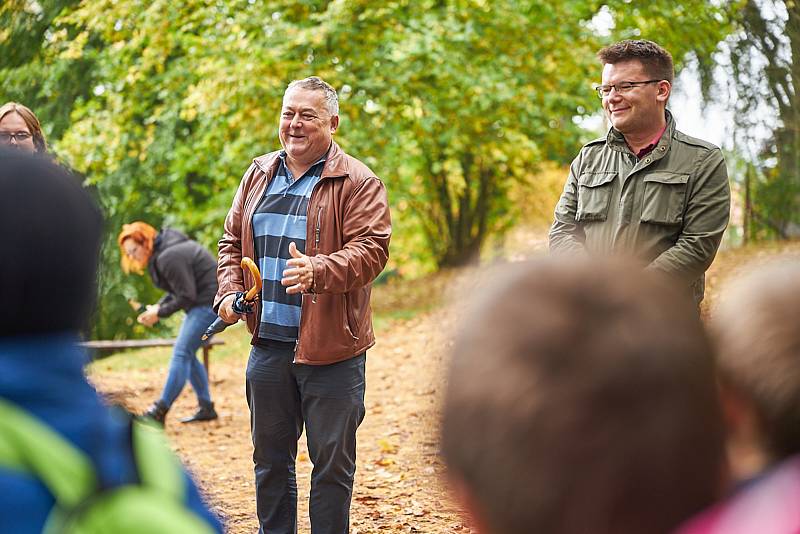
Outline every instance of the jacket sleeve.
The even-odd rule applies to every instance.
[[[585,237],[582,227],[576,220],[579,183],[577,177],[580,172],[582,153],[571,163],[569,174],[560,198],[555,208],[554,221],[549,233],[549,249],[552,254],[581,254],[585,253],[584,241]]]
[[[196,485],[189,475],[185,470],[183,474],[185,485],[185,506],[192,511],[204,521],[210,527],[211,531],[221,534],[224,532],[223,526],[220,520],[208,507],[204,502]]]
[[[377,177],[370,177],[363,181],[354,192],[346,204],[343,216],[343,249],[330,254],[319,254],[311,257],[314,273],[313,293],[344,293],[371,283],[384,268],[388,260],[391,231],[391,221],[385,185]]]
[[[730,209],[730,189],[725,162],[721,152],[718,148],[710,151],[699,161],[695,180],[687,194],[689,195],[684,214],[683,227],[675,244],[655,258],[648,267],[677,277],[681,280],[690,283],[702,275],[712,262],[716,254],[729,219]]]
[[[177,309],[175,306],[175,296],[171,293],[167,293],[161,297],[158,302],[159,308],[158,317],[166,317],[174,313]],[[166,312],[170,309],[169,313]]]
[[[238,291],[244,291],[243,272],[241,268],[242,250],[242,243],[241,239],[243,223],[244,206],[246,198],[247,185],[251,179],[256,168],[255,164],[251,164],[242,179],[233,200],[232,205],[225,219],[223,236],[218,243],[218,265],[217,269],[218,291],[214,300],[213,309],[218,312],[220,303],[225,297]]]
[[[163,318],[171,315],[181,309],[186,309],[197,301],[197,290],[195,278],[190,258],[182,251],[176,251],[168,249],[158,257],[158,269],[172,290],[159,301],[159,307],[158,316]]]

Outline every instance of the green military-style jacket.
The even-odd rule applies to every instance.
[[[667,128],[653,151],[640,160],[630,150],[621,133],[612,128],[606,136],[586,144],[572,163],[567,181],[555,211],[555,220],[549,233],[550,250],[554,253],[588,253],[594,255],[618,254],[639,259],[652,268],[671,274],[687,284],[698,304],[702,300],[704,291],[704,273],[713,261],[729,219],[730,207],[730,189],[723,155],[718,147],[677,131],[672,114],[666,110]]]

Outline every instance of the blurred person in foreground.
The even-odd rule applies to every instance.
[[[83,368],[88,361],[87,353],[79,344],[79,334],[88,324],[96,299],[96,281],[103,222],[99,208],[74,176],[45,159],[5,150],[0,153],[0,227],[5,229],[4,246],[8,252],[0,263],[0,401],[33,417],[87,456],[95,470],[98,484],[106,490],[120,486],[140,484],[132,447],[132,424],[129,416],[105,406],[84,375]],[[0,532],[23,534],[41,532],[55,501],[47,486],[35,476],[0,461]],[[184,506],[203,523],[217,531],[222,531],[219,522],[202,502],[196,486],[183,471]],[[0,434],[0,459],[14,449],[14,438]],[[79,486],[77,474],[73,483]]]
[[[30,153],[47,153],[47,145],[38,119],[30,109],[23,105],[15,102],[8,102],[0,107],[0,147],[14,148]]]
[[[730,191],[724,159],[719,147],[678,131],[673,115],[666,108],[671,92],[674,73],[672,57],[667,51],[652,41],[636,40],[616,43],[600,50],[598,57],[603,65],[601,85],[596,88],[611,127],[607,135],[586,144],[572,163],[563,192],[555,210],[555,219],[549,234],[550,250],[556,254],[624,255],[636,258],[649,269],[666,273],[676,278],[698,305],[704,296],[704,273],[713,261],[729,219]]]
[[[243,255],[256,260],[263,279],[260,306],[246,316],[252,346],[246,372],[246,395],[250,410],[259,533],[289,534],[297,531],[297,492],[295,469],[298,441],[305,425],[312,470],[309,509],[312,534],[346,534],[349,530],[349,512],[356,466],[356,431],[364,417],[366,351],[375,344],[370,304],[371,285],[388,261],[391,222],[385,186],[369,167],[346,153],[331,138],[339,127],[338,97],[334,88],[316,76],[290,82],[284,94],[278,132],[282,149],[255,158],[244,175],[227,216],[219,245],[218,290],[215,304],[221,317],[231,324],[242,318],[231,310],[236,292],[245,291],[253,282],[240,266]]]
[[[139,323],[149,327],[181,310],[186,312],[174,346],[168,374],[161,396],[144,414],[163,424],[172,405],[183,389],[188,379],[195,392],[199,407],[195,414],[180,421],[185,423],[215,420],[218,416],[212,402],[206,369],[198,359],[196,354],[202,343],[201,338],[207,327],[217,318],[211,306],[218,287],[216,277],[217,262],[204,247],[176,230],[168,228],[158,231],[147,223],[136,221],[124,225],[117,239],[121,253],[121,263],[124,273],[135,272],[142,275],[146,268],[154,285],[167,292],[158,303],[149,306],[136,318]]]
[[[654,274],[643,272],[636,266],[580,259],[567,262],[551,258],[519,265],[497,275],[498,281],[478,298],[460,326],[453,349],[443,411],[442,448],[452,489],[480,534],[665,534],[718,497],[725,471],[722,418],[717,398],[711,348],[691,299]]]
[[[712,316],[712,325],[718,348],[718,365],[721,377],[723,403],[730,434],[731,464],[738,483],[731,497],[697,518],[681,530],[679,534],[800,534],[800,265],[796,260],[762,267],[737,280],[727,293],[723,293],[717,310]]]

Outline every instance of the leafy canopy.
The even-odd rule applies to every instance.
[[[10,0],[0,8],[0,70],[5,81],[0,97],[24,102],[38,113],[59,157],[85,174],[107,212],[109,231],[102,269],[102,300],[95,334],[101,338],[128,334],[134,328],[125,296],[151,302],[158,295],[146,280],[121,275],[114,236],[122,223],[137,219],[178,226],[213,250],[238,181],[254,156],[278,148],[277,121],[283,89],[290,80],[318,74],[340,90],[342,124],[336,139],[345,149],[368,164],[387,184],[393,211],[392,268],[404,271],[461,264],[475,256],[489,236],[500,236],[529,205],[543,202],[536,182],[541,162],[567,163],[587,137],[574,119],[595,113],[600,106],[591,88],[601,72],[593,54],[604,44],[621,37],[650,37],[670,49],[678,61],[692,51],[698,58],[708,58],[730,26],[722,8],[703,1],[667,1],[423,0],[415,1],[317,0],[256,2],[252,0],[117,0],[51,1]]]

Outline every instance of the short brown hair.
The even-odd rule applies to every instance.
[[[724,296],[712,318],[713,330],[718,347],[718,359],[723,381],[753,405],[759,419],[769,453],[779,459],[800,452],[800,328],[797,321],[800,316],[800,265],[795,261],[762,266],[737,280]]]
[[[614,64],[634,60],[640,61],[650,77],[660,80],[666,80],[672,83],[674,76],[674,68],[672,56],[668,51],[656,43],[648,40],[624,40],[608,46],[600,50],[596,55],[603,64]]]
[[[452,477],[464,485],[478,507],[478,513],[492,533],[604,534],[667,533],[718,496],[724,455],[722,426],[710,345],[692,303],[674,287],[635,266],[549,258],[515,268],[479,300],[463,324],[453,350],[442,421],[442,451]]]
[[[35,148],[37,153],[43,153],[47,152],[47,144],[38,119],[32,111],[27,107],[21,104],[14,102],[8,102],[0,107],[0,120],[8,114],[14,112],[20,115],[30,131]]]

